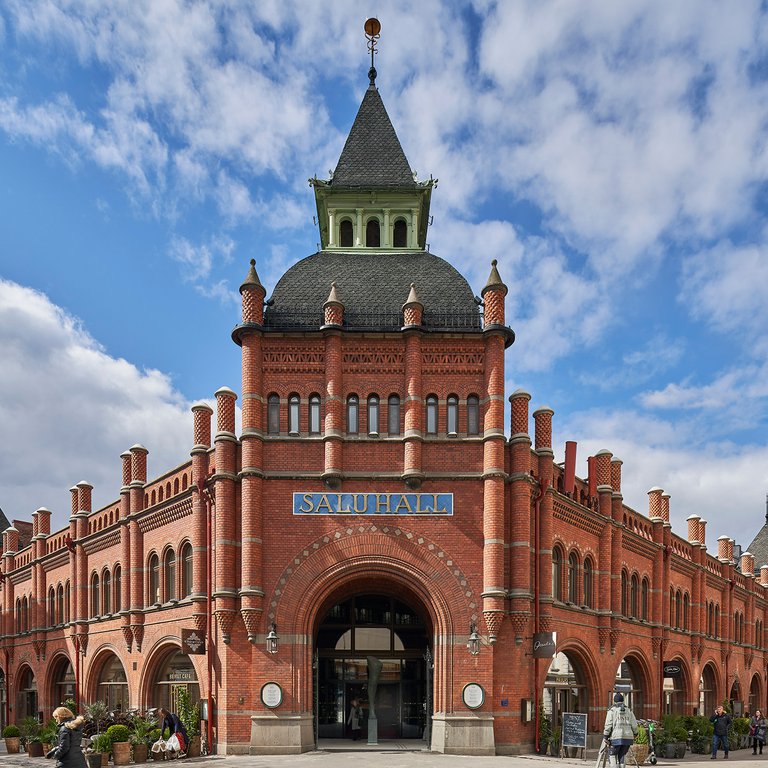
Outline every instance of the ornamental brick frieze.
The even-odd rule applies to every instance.
[[[38,661],[45,660],[46,642],[45,637],[40,639],[35,639],[33,642],[33,646],[35,651],[36,657]]]
[[[83,549],[86,554],[91,555],[120,543],[120,530],[115,530],[107,533],[103,533],[83,543]]]
[[[619,639],[620,639],[621,631],[617,629],[611,629],[609,634],[610,642],[610,651],[612,655],[615,655]]]
[[[243,608],[240,613],[245,626],[248,639],[250,642],[255,643],[257,635],[259,623],[262,611],[255,609],[247,609]]]
[[[693,660],[700,661],[702,656],[704,647],[700,637],[692,636],[690,640],[691,654]]]
[[[720,648],[721,663],[726,664],[731,655],[731,648],[727,646],[724,646]]]
[[[544,632],[548,632],[552,631],[552,620],[551,616],[541,615],[539,621],[539,631]]]
[[[140,652],[144,636],[144,624],[135,624],[131,626],[136,647],[137,652]]]
[[[265,372],[290,372],[297,371],[322,373],[325,369],[325,360],[324,351],[314,343],[305,345],[293,344],[283,344],[278,348],[265,348],[262,353],[262,367]]]
[[[484,370],[484,352],[474,347],[472,351],[468,350],[463,351],[454,349],[437,351],[423,351],[422,356],[422,368],[424,373],[433,374],[482,374]]]
[[[467,606],[472,612],[472,619],[475,620],[478,601],[465,575],[453,559],[440,547],[429,539],[399,527],[387,526],[372,525],[351,525],[326,534],[308,545],[299,552],[281,574],[276,587],[273,592],[269,605],[268,617],[269,621],[275,621],[280,600],[293,573],[314,554],[351,537],[366,534],[382,535],[396,541],[404,542],[393,546],[388,543],[381,543],[380,551],[395,551],[406,542],[433,555],[445,564],[467,601]]]
[[[190,495],[184,500],[177,502],[150,514],[138,520],[139,529],[142,534],[177,521],[192,514],[193,509],[193,505],[190,488]]]
[[[510,614],[510,621],[511,621],[516,641],[525,637],[528,625],[531,617],[529,613],[515,612]]]
[[[367,372],[404,373],[404,360],[402,350],[377,350],[361,347],[354,350],[345,351],[342,356],[342,373]]]
[[[207,628],[207,614],[203,613],[195,613],[193,616],[194,625],[197,632],[203,634],[204,634]]]
[[[15,570],[6,576],[15,587],[31,580],[31,566],[28,565],[20,570]]]
[[[655,554],[658,549],[658,545],[639,536],[631,531],[624,529],[622,539],[622,548],[649,560],[652,560]]]
[[[556,499],[553,506],[554,517],[567,523],[579,529],[594,535],[599,536],[603,533],[605,522],[605,518],[599,518],[593,513],[586,512],[582,509],[576,509]]]
[[[491,642],[495,641],[499,634],[504,617],[504,613],[500,611],[483,611],[483,615]]]
[[[672,558],[671,563],[671,571],[675,572],[690,578],[695,576],[697,572],[697,569],[695,564],[689,561],[683,560],[676,558]]]

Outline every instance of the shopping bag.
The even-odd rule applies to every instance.
[[[152,745],[151,750],[154,753],[158,753],[166,751],[166,742],[162,738],[159,739]]]
[[[180,747],[179,740],[176,734],[172,734],[166,742],[166,750],[174,752],[176,751],[180,751]]]
[[[178,741],[179,745],[179,751],[183,752],[186,751],[187,744],[186,743],[183,734],[178,731],[175,735]]]

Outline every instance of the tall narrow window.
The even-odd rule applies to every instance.
[[[450,435],[456,435],[458,431],[458,397],[454,395],[449,395],[446,402],[447,433]]]
[[[372,435],[379,435],[379,397],[375,394],[371,394],[368,399],[367,415],[368,421],[368,433]]]
[[[639,582],[637,574],[633,574],[631,578],[630,587],[630,616],[634,618],[638,618]]]
[[[712,637],[714,636],[714,605],[712,602],[708,602],[707,609],[707,636]]]
[[[347,432],[350,434],[358,434],[359,430],[359,399],[357,395],[350,395],[347,400]]]
[[[90,590],[91,594],[91,617],[96,617],[100,615],[100,600],[99,579],[98,575],[94,573],[91,578]]]
[[[56,601],[55,590],[52,585],[49,590],[48,597],[48,626],[54,626],[56,623],[56,615],[55,611],[56,607]]]
[[[378,219],[372,218],[366,223],[366,247],[380,247],[380,227]]]
[[[114,598],[113,600],[115,613],[119,613],[122,608],[121,579],[121,568],[118,564],[114,569],[113,586],[113,592]]]
[[[406,222],[403,218],[399,218],[394,222],[393,233],[393,246],[397,248],[402,248],[407,247],[407,226]]]
[[[320,424],[321,420],[320,415],[320,395],[314,394],[309,397],[309,430],[310,434],[319,434],[321,430]]]
[[[621,576],[621,613],[624,617],[628,615],[627,595],[628,587],[628,580],[626,571],[622,571]]]
[[[300,400],[298,394],[293,394],[289,396],[288,403],[288,434],[295,435],[299,434],[299,418]]]
[[[56,622],[57,624],[61,624],[65,622],[64,594],[64,590],[63,585],[59,584],[57,591],[57,599]]]
[[[353,225],[351,220],[347,219],[340,222],[339,237],[340,246],[345,247],[353,247]]]
[[[568,565],[568,602],[575,604],[578,602],[578,558],[576,553],[572,552],[569,556]]]
[[[682,629],[686,630],[688,629],[689,615],[689,597],[687,593],[683,596],[683,614]]]
[[[156,604],[160,604],[160,588],[159,559],[158,555],[153,553],[150,558],[149,562],[148,575],[149,580],[148,585],[148,605]]]
[[[176,599],[176,556],[174,550],[169,548],[165,553],[164,562],[164,598],[166,602]]]
[[[268,396],[268,434],[279,434],[280,430],[280,399],[278,395],[273,393]]]
[[[188,541],[183,547],[180,554],[180,558],[182,569],[181,592],[182,598],[192,594],[193,576],[193,552],[191,544]]]
[[[17,598],[16,603],[16,634],[21,634],[22,630],[22,621],[21,606],[21,602],[20,598]]]
[[[102,581],[103,603],[103,611],[104,615],[110,615],[112,611],[111,590],[111,579],[109,570],[105,570],[103,574]]]
[[[388,402],[388,434],[391,436],[400,434],[400,398],[396,395],[390,395]]]
[[[583,577],[583,604],[588,607],[593,607],[593,567],[591,559],[586,558],[584,562]]]
[[[480,431],[479,406],[479,398],[475,395],[470,395],[467,399],[467,433],[470,435],[478,435]]]
[[[681,628],[681,617],[682,607],[681,594],[678,590],[675,597],[675,615],[674,624],[675,628]]]
[[[438,414],[438,401],[436,396],[431,395],[426,398],[426,432],[429,434],[437,434]]]
[[[648,609],[649,587],[648,579],[644,577],[641,584],[641,613],[640,618],[646,621],[648,620]]]
[[[552,554],[552,588],[553,598],[558,601],[562,601],[562,589],[563,567],[563,554],[560,547],[555,547]]]
[[[69,623],[71,615],[71,587],[70,582],[71,581],[67,580],[65,588],[64,611],[64,623]]]
[[[716,605],[714,613],[714,637],[719,639],[720,633],[720,612],[719,605]]]

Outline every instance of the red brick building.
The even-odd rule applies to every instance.
[[[3,722],[50,711],[65,698],[104,699],[112,709],[174,705],[180,686],[208,703],[213,744],[220,753],[300,752],[322,739],[348,736],[347,716],[352,698],[363,701],[368,739],[422,739],[441,752],[484,754],[532,751],[539,703],[556,720],[564,712],[587,712],[589,732],[599,732],[611,691],[622,688],[638,716],[709,711],[726,696],[738,707],[766,706],[766,565],[757,575],[749,552],[734,562],[732,539],[720,537],[716,557],[706,552],[706,522],[692,514],[684,536],[671,531],[668,494],[652,488],[646,515],[621,502],[621,461],[605,450],[590,458],[588,478],[575,477],[575,444],[566,444],[565,464],[554,463],[553,411],[543,406],[530,413],[530,395],[519,390],[505,398],[505,350],[515,340],[505,315],[506,288],[494,262],[479,301],[464,277],[425,246],[433,180],[416,181],[381,100],[372,78],[332,179],[313,179],[322,248],[287,271],[268,300],[253,263],[242,288],[242,317],[232,336],[242,350],[242,430],[236,435],[234,390],[218,390],[215,415],[206,404],[192,407],[191,460],[149,479],[146,449],[137,444],[121,456],[123,483],[113,503],[94,511],[88,482],[73,486],[70,526],[53,532],[45,508],[4,531],[0,580]],[[664,677],[664,662],[675,662],[680,672]],[[533,658],[537,643],[548,657]]]

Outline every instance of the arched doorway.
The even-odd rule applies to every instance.
[[[152,682],[149,687],[148,692],[151,698],[148,704],[155,707],[162,707],[172,712],[179,712],[178,702],[179,692],[184,689],[188,694],[193,705],[200,701],[200,690],[197,675],[189,655],[185,654],[175,647],[170,647],[157,666],[157,671]]]
[[[731,713],[737,718],[743,714],[743,706],[742,693],[739,679],[735,677],[729,695],[729,700],[731,704]]]
[[[337,602],[321,617],[316,636],[315,720],[317,739],[344,738],[350,735],[347,720],[351,699],[358,698],[366,714],[363,729],[364,737],[372,712],[377,716],[379,739],[426,738],[431,708],[430,662],[427,652],[431,629],[423,613],[414,606],[391,595],[381,594],[360,594]]]
[[[102,661],[96,684],[96,700],[104,702],[110,712],[126,712],[130,708],[127,678],[123,665],[117,656],[113,653],[106,653]]]
[[[7,725],[6,718],[7,706],[6,708],[7,692],[7,683],[4,670],[0,669],[0,730]]]
[[[647,688],[645,676],[637,659],[629,656],[621,660],[616,672],[616,679],[614,685],[614,692],[621,692],[624,696],[625,704],[634,712],[637,717],[644,717]]]
[[[67,701],[75,699],[76,682],[74,670],[70,661],[66,656],[61,656],[53,662],[50,678],[50,687],[49,692],[52,708],[62,705]]]
[[[556,653],[547,671],[542,699],[542,704],[545,716],[549,718],[552,728],[562,728],[562,712],[589,712],[589,700],[586,676],[577,658],[570,653],[561,651]]]
[[[703,668],[699,687],[699,714],[710,717],[718,703],[717,684],[717,679],[714,667],[711,663],[707,663]]]
[[[756,709],[762,709],[763,708],[760,679],[758,674],[754,674],[752,679],[750,687],[749,701],[748,704],[750,714],[754,713]]]
[[[38,717],[38,697],[37,682],[31,667],[25,666],[20,670],[19,677],[19,684],[15,719],[20,722],[26,717]]]
[[[681,659],[676,657],[670,660],[677,663],[680,668],[680,673],[674,677],[664,677],[663,682],[663,690],[664,714],[682,715],[686,714],[686,693],[688,689],[689,674],[687,666]]]

